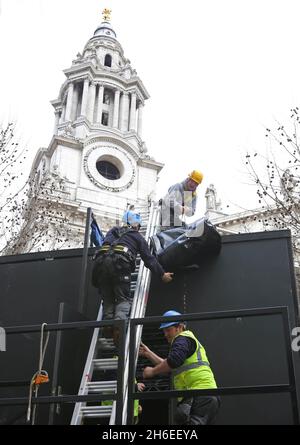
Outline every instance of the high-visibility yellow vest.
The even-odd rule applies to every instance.
[[[214,376],[212,371],[204,348],[191,331],[183,331],[174,338],[172,342],[179,336],[191,338],[196,342],[196,350],[191,356],[187,358],[181,366],[173,370],[172,373],[173,385],[176,390],[199,389],[204,389],[217,388]]]

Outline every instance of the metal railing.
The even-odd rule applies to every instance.
[[[81,328],[95,329],[92,342],[97,338],[100,327],[113,325],[119,328],[120,332],[119,345],[119,354],[117,384],[117,393],[110,395],[110,399],[116,401],[115,416],[115,424],[126,424],[127,414],[128,377],[129,369],[129,357],[130,325],[126,334],[126,320],[115,320],[113,321],[97,321],[49,324],[46,326],[45,331],[61,331],[71,329],[83,329]],[[131,312],[131,317],[136,318],[144,317],[150,282],[150,272],[141,260],[138,275]],[[99,394],[77,395],[40,397],[31,399],[33,404],[43,404],[87,402],[106,400],[108,396]],[[85,237],[85,247],[83,250],[80,293],[79,298],[79,310],[83,311],[86,283],[86,277],[88,250],[89,230],[92,209],[88,208],[87,215]],[[159,217],[159,208],[152,204],[150,210],[145,237],[148,242],[151,236],[155,233],[158,225]],[[26,326],[10,327],[6,328],[6,333],[11,334],[40,332],[40,326],[34,325]],[[26,397],[24,398],[4,398],[0,399],[0,405],[10,405],[19,404],[23,405],[29,402]],[[0,387],[9,386],[26,386],[26,381],[12,381],[8,382],[0,382]],[[139,327],[136,339],[136,348],[139,343],[141,337],[142,327]]]
[[[287,307],[272,307],[259,309],[228,311],[207,313],[185,314],[181,316],[167,317],[152,317],[130,320],[130,344],[129,349],[130,353],[130,357],[129,361],[130,365],[128,381],[128,411],[129,415],[127,424],[133,424],[133,405],[135,399],[143,400],[150,399],[172,399],[180,397],[207,396],[232,395],[260,393],[279,393],[286,392],[290,392],[294,424],[299,424],[299,410],[297,396],[294,364],[291,343],[289,316]],[[267,316],[276,314],[281,316],[283,324],[286,358],[288,368],[289,384],[247,386],[243,387],[229,387],[213,389],[181,390],[158,391],[145,393],[141,392],[135,392],[135,387],[134,383],[135,375],[135,364],[138,357],[138,352],[136,348],[136,331],[139,326],[165,322],[180,321],[192,321],[224,319],[242,317]]]
[[[126,320],[108,320],[106,321],[85,321],[66,323],[47,324],[44,331],[49,332],[64,331],[78,329],[95,329],[113,325],[118,328],[120,335],[119,340],[118,357],[117,392],[109,395],[110,400],[116,400],[116,424],[121,425],[122,421],[123,407],[124,369]],[[32,404],[54,404],[65,403],[88,402],[99,402],[103,400],[107,400],[107,394],[91,394],[85,395],[71,394],[73,395],[55,396],[41,396],[32,398]],[[35,333],[40,333],[41,329],[41,325],[28,325],[26,326],[5,327],[6,335]],[[0,406],[15,405],[28,405],[28,397],[6,397],[0,399]],[[0,387],[9,387],[26,386],[26,381],[0,381]],[[30,378],[27,383],[29,389]]]
[[[129,363],[128,361],[129,370],[127,386],[128,396],[127,412],[128,412],[127,424],[133,424],[133,399],[145,400],[150,399],[171,399],[179,397],[200,395],[204,396],[253,394],[284,393],[290,393],[294,424],[299,424],[299,413],[294,366],[289,325],[288,307],[276,307],[272,308],[205,313],[197,314],[189,314],[173,317],[152,317],[131,319],[130,324]],[[271,316],[269,315],[278,315],[282,317],[289,380],[287,384],[282,384],[230,387],[205,390],[175,390],[140,393],[135,392],[134,384],[135,378],[135,365],[137,358],[137,350],[136,346],[137,338],[136,331],[138,326],[169,321],[188,321],[211,320],[244,317]],[[93,329],[113,325],[120,329],[119,360],[117,386],[117,392],[108,396],[112,400],[116,400],[116,425],[124,423],[124,402],[125,356],[128,352],[125,347],[125,336],[126,322],[121,320],[112,321],[90,321],[50,324],[45,327],[45,331],[62,331],[76,329]],[[85,402],[99,402],[107,399],[107,394],[90,394],[82,396],[74,395],[32,397],[32,403],[37,405]],[[33,333],[40,333],[41,325],[31,325],[27,326],[6,327],[6,335]],[[8,398],[0,398],[0,406],[23,405],[28,405],[28,397]],[[0,387],[25,386],[26,381],[0,381]]]

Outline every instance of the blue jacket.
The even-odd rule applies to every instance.
[[[91,246],[97,246],[95,247],[102,246],[104,240],[104,236],[99,227],[95,219],[92,219],[91,225],[91,229],[90,242]]]

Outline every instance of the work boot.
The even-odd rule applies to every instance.
[[[98,340],[98,346],[100,351],[112,351],[116,348],[115,347],[113,343],[113,327],[111,326],[106,326],[102,328],[102,338],[101,336]]]
[[[109,352],[111,351],[115,351],[115,347],[112,339],[100,338],[98,340],[98,347],[100,351],[105,351]]]

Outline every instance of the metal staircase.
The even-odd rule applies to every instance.
[[[115,356],[106,357],[110,352],[100,351],[99,344],[102,341],[99,327],[94,330],[79,390],[78,395],[97,394],[101,395],[108,394],[107,401],[110,394],[115,394],[117,390],[117,380],[105,380],[105,374],[110,372],[116,376],[118,365],[118,358]],[[138,255],[136,263],[136,268],[132,275],[131,286],[131,291],[133,295],[133,301],[131,311],[130,318],[139,318],[144,317],[150,283],[150,273]],[[103,406],[100,401],[97,405],[89,406],[86,402],[80,403],[76,403],[71,421],[71,425],[80,425],[84,423],[86,419],[96,419],[96,421],[106,420],[110,425],[115,425],[116,402]],[[153,203],[149,211],[145,210],[140,212],[143,221],[147,221],[147,229],[141,232],[149,242],[151,236],[155,234],[159,223],[159,210]],[[123,426],[127,421],[127,407],[129,356],[129,327],[126,335],[125,348],[124,381],[122,392],[123,407],[122,420]],[[137,327],[136,348],[140,345],[142,326]],[[112,340],[106,339],[107,349],[113,349],[113,345]],[[102,316],[102,304],[98,314],[97,320],[101,322]],[[112,355],[113,351],[109,354]]]

